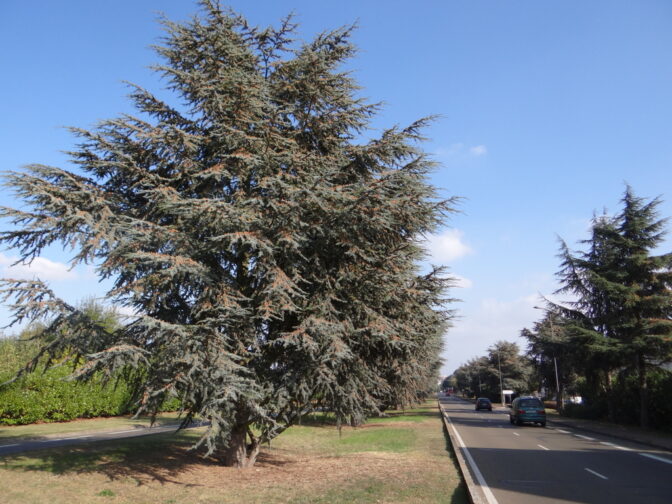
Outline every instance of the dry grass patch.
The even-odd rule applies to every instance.
[[[441,419],[437,410],[428,413],[421,415],[421,419],[406,420],[403,414],[390,421],[374,422],[357,429],[343,429],[340,434],[334,425],[305,425],[292,428],[263,450],[256,466],[243,470],[223,467],[188,450],[198,432],[185,432],[175,436],[159,435],[113,443],[83,445],[66,449],[42,451],[0,458],[0,477],[3,483],[2,503],[88,503],[92,502],[189,504],[194,503],[312,503],[468,503],[454,463],[447,452]]]

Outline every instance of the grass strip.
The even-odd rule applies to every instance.
[[[243,470],[223,467],[214,460],[205,458],[188,450],[199,434],[198,430],[136,438],[115,442],[95,443],[9,456],[0,458],[0,477],[3,482],[3,503],[16,504],[25,502],[54,504],[104,502],[125,504],[136,503],[186,504],[196,502],[208,504],[249,503],[337,504],[342,503],[438,503],[467,504],[468,498],[453,460],[446,448],[446,440],[437,407],[428,404],[419,409],[392,413],[388,418],[372,421],[358,428],[344,428],[339,431],[333,423],[311,424],[292,427],[263,449],[256,466]]]

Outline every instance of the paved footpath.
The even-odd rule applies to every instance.
[[[109,441],[157,434],[174,432],[178,430],[180,423],[166,425],[144,426],[137,425],[128,428],[106,429],[45,435],[26,439],[5,439],[0,442],[0,456],[29,451],[95,442]],[[207,422],[198,422],[186,428],[190,429],[207,425]]]

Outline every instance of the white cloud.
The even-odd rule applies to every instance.
[[[460,288],[469,288],[473,287],[473,282],[469,279],[465,277],[458,275],[454,274],[450,274],[450,275],[455,281],[454,286]]]
[[[471,253],[472,249],[463,242],[463,232],[455,228],[449,229],[438,235],[434,234],[428,236],[425,245],[432,262],[441,264],[445,264],[453,261]]]
[[[440,147],[436,150],[435,154],[441,157],[450,156],[454,156],[464,151],[465,147],[463,143],[453,143],[448,148]]]
[[[113,305],[114,308],[117,314],[125,318],[130,319],[134,319],[139,316],[139,312],[135,309],[131,307],[118,305]]]
[[[487,320],[496,321],[496,325],[501,325],[501,319],[505,318],[511,321],[511,316],[525,311],[525,315],[529,314],[529,309],[540,303],[540,294],[532,294],[527,296],[509,301],[503,301],[498,299],[490,298],[483,299],[480,304],[480,310]]]
[[[487,150],[486,146],[482,145],[477,145],[479,146],[474,146],[470,148],[469,149],[469,153],[474,156],[477,157],[482,156],[487,154]]]
[[[0,268],[1,276],[6,278],[29,279],[38,278],[44,281],[74,280],[78,277],[76,272],[69,270],[69,265],[62,263],[53,261],[43,257],[37,257],[29,264],[20,263],[15,265],[11,265],[18,259],[0,253]]]
[[[469,146],[463,143],[454,143],[446,148],[444,147],[439,147],[435,152],[436,157],[478,157],[485,156],[488,152],[486,145],[479,145]]]
[[[520,331],[526,327],[530,328],[535,321],[543,317],[542,311],[536,310],[533,306],[544,306],[537,293],[509,300],[493,298],[482,299],[471,310],[467,307],[453,323],[453,327],[449,328],[444,338],[445,344],[443,374],[450,374],[458,367],[472,358],[486,355],[488,347],[501,340],[518,343],[521,351],[526,349],[527,341],[520,337]]]

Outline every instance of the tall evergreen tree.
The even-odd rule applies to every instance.
[[[651,364],[657,365],[672,359],[672,268],[672,253],[653,256],[652,252],[663,241],[665,220],[658,218],[657,208],[661,201],[657,198],[647,202],[634,194],[628,186],[622,200],[623,209],[617,217],[618,231],[616,238],[616,247],[618,251],[622,288],[615,292],[619,310],[617,330],[619,340],[624,344],[626,357],[633,359],[637,374],[640,397],[640,426],[649,427],[649,413],[647,370]]]
[[[420,241],[453,211],[455,200],[439,200],[426,178],[433,165],[416,145],[427,119],[405,128],[392,128],[370,141],[361,140],[378,108],[357,97],[358,87],[349,73],[338,70],[354,53],[350,27],[324,33],[295,49],[291,42],[295,27],[288,17],[278,28],[257,29],[211,0],[203,0],[203,16],[181,25],[165,21],[167,35],[158,52],[165,62],[157,68],[179,100],[173,105],[134,85],[130,97],[139,113],[106,121],[93,131],[74,129],[82,143],[71,155],[78,172],[38,164],[5,175],[6,181],[32,210],[5,208],[1,211],[16,227],[1,234],[0,241],[17,248],[27,262],[49,245],[60,241],[73,249],[72,265],[94,262],[100,278],[114,280],[111,296],[140,315],[111,336],[83,312],[62,302],[42,282],[5,281],[5,297],[15,296],[15,320],[53,315],[48,331],[59,336],[41,352],[52,356],[65,347],[77,349],[87,362],[78,372],[83,380],[99,369],[111,374],[130,367],[143,370],[138,387],[139,412],[154,412],[168,395],[181,398],[187,423],[195,414],[211,422],[199,443],[229,466],[253,465],[261,443],[272,439],[318,403],[332,408],[341,420],[358,420],[390,403],[401,404],[413,400],[438,367],[442,334],[451,315],[443,295],[450,282],[439,268],[420,276],[416,265],[424,257]]]
[[[586,353],[583,344],[585,340],[584,336],[576,330],[576,322],[561,316],[553,310],[548,310],[542,320],[535,323],[531,329],[524,328],[521,332],[521,336],[528,340],[527,354],[530,358],[536,370],[540,385],[544,386],[548,391],[556,395],[557,409],[561,412],[566,388],[572,386],[577,372],[582,374],[586,374],[585,357]]]
[[[520,354],[520,349],[516,343],[500,340],[488,348],[488,357],[489,367],[491,371],[491,389],[497,390],[497,396],[500,396],[503,390],[509,389],[515,391],[516,394],[524,394],[529,392],[529,388],[530,376],[532,372],[532,366],[525,357]]]
[[[452,376],[454,379],[455,385],[464,395],[479,396],[498,397],[498,384],[495,388],[491,387],[492,380],[498,380],[497,375],[493,378],[490,377],[491,372],[488,357],[482,356],[470,360],[456,369]]]
[[[591,395],[593,400],[599,396],[606,398],[609,419],[614,420],[614,410],[612,398],[612,387],[614,371],[621,366],[620,348],[613,329],[614,323],[613,319],[616,312],[609,291],[615,286],[609,279],[617,269],[616,260],[617,253],[613,246],[613,240],[617,232],[615,220],[607,214],[592,217],[591,237],[580,242],[589,249],[584,252],[573,253],[564,241],[561,241],[561,269],[558,274],[562,286],[556,293],[572,294],[573,298],[562,305],[550,303],[554,309],[566,319],[565,330],[570,331],[575,335],[574,339],[584,352],[584,376],[593,386]]]
[[[669,287],[672,277],[672,254],[652,255],[653,250],[662,242],[665,221],[658,218],[656,210],[661,201],[657,198],[648,202],[634,195],[631,188],[627,186],[622,202],[623,210],[613,218],[605,216],[594,219],[591,239],[584,242],[590,246],[588,252],[573,254],[563,242],[561,251],[562,267],[559,276],[564,286],[559,291],[577,296],[564,313],[578,322],[577,327],[583,330],[593,343],[591,350],[601,368],[605,370],[606,386],[608,396],[612,370],[625,367],[634,368],[638,377],[640,397],[640,426],[648,427],[647,367],[669,361],[672,357],[672,292]]]

